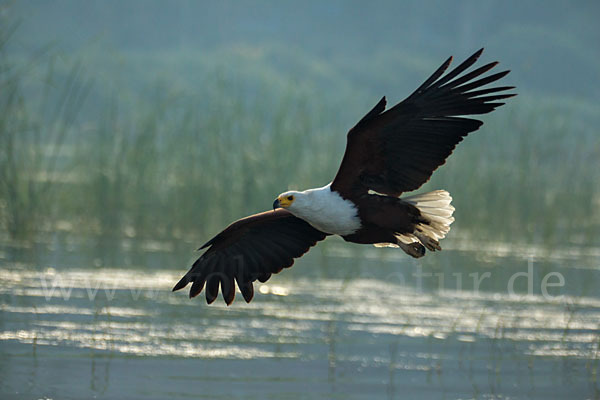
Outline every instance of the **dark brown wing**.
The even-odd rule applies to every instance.
[[[239,220],[233,223],[199,249],[208,248],[179,282],[174,286],[173,291],[179,290],[192,281],[189,298],[197,296],[206,285],[206,300],[209,305],[216,299],[220,285],[224,301],[229,305],[233,302],[235,294],[234,278],[246,302],[250,302],[253,296],[253,282],[257,279],[262,282],[267,281],[271,275],[291,266],[296,258],[300,257],[319,241],[325,238],[326,234],[316,229],[306,222],[282,208],[253,215]]]
[[[410,96],[389,110],[385,111],[386,102],[385,97],[348,133],[346,151],[338,173],[332,183],[331,188],[347,198],[355,197],[371,189],[387,195],[398,196],[403,192],[415,190],[428,181],[434,170],[444,163],[455,147],[467,134],[476,130],[482,125],[482,121],[458,116],[488,113],[504,103],[496,101],[515,95],[498,93],[515,88],[508,86],[479,89],[505,76],[510,71],[504,71],[474,80],[495,66],[497,62],[487,64],[468,73],[461,74],[475,63],[483,51],[482,48],[449,73],[442,77],[452,60],[452,56],[444,63]]]

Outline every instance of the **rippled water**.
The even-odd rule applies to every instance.
[[[355,249],[335,242],[330,246],[314,250],[289,270],[257,288],[254,302],[245,305],[239,294],[230,308],[219,302],[207,307],[202,297],[189,301],[186,293],[169,291],[187,267],[169,258],[173,249],[146,245],[114,257],[122,266],[105,267],[106,259],[72,257],[77,250],[49,246],[18,251],[4,249],[0,254],[0,398],[276,398],[540,398],[600,398],[598,371],[600,354],[600,257],[594,249],[564,249],[545,256],[541,250],[523,248],[504,252],[505,246],[487,246],[484,252],[459,245],[416,262],[391,249]],[[153,259],[146,266],[130,261]]]

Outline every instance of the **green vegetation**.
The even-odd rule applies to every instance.
[[[44,228],[43,224],[51,221],[50,213],[59,210],[51,206],[61,172],[59,161],[66,137],[72,132],[74,121],[89,88],[89,84],[80,78],[80,66],[73,66],[58,89],[55,85],[52,60],[48,62],[47,69],[44,76],[44,89],[37,100],[38,106],[34,107],[26,101],[22,92],[24,84],[31,73],[31,65],[16,65],[6,54],[5,47],[17,26],[14,25],[0,31],[0,213],[3,228],[15,239],[29,239],[38,231]]]
[[[0,79],[0,227],[14,239],[33,241],[38,234],[64,230],[71,234],[117,238],[132,237],[200,243],[238,217],[267,209],[275,195],[289,188],[305,188],[326,184],[334,175],[344,149],[345,133],[377,100],[361,84],[347,80],[333,66],[278,46],[259,48],[241,45],[198,53],[182,49],[172,52],[113,54],[107,59],[90,50],[77,56],[80,62],[56,58],[49,49],[31,61],[4,50],[13,30],[3,25]],[[453,194],[457,220],[450,238],[535,243],[550,247],[573,244],[595,244],[600,233],[599,194],[600,141],[596,131],[600,118],[593,105],[579,99],[547,96],[543,99],[516,91],[522,94],[485,119],[484,129],[468,138],[422,190],[445,188]],[[395,54],[397,65],[412,71],[407,75],[421,80],[436,64],[428,59]],[[101,64],[115,75],[95,79],[92,91],[85,66]],[[305,79],[295,80],[292,65],[302,69]],[[410,88],[390,98],[396,102]],[[320,83],[329,82],[325,97]],[[191,75],[197,76],[196,82],[185,81]]]

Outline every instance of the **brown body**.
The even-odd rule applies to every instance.
[[[412,233],[418,223],[423,222],[420,211],[414,206],[396,197],[367,194],[361,196],[355,200],[358,210],[359,216],[363,224],[360,230],[351,235],[343,236],[345,241],[361,244],[392,243],[396,243],[396,234]]]

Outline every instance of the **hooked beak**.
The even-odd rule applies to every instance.
[[[279,199],[275,199],[274,203],[273,204],[273,210],[275,210],[280,207],[280,203]]]

